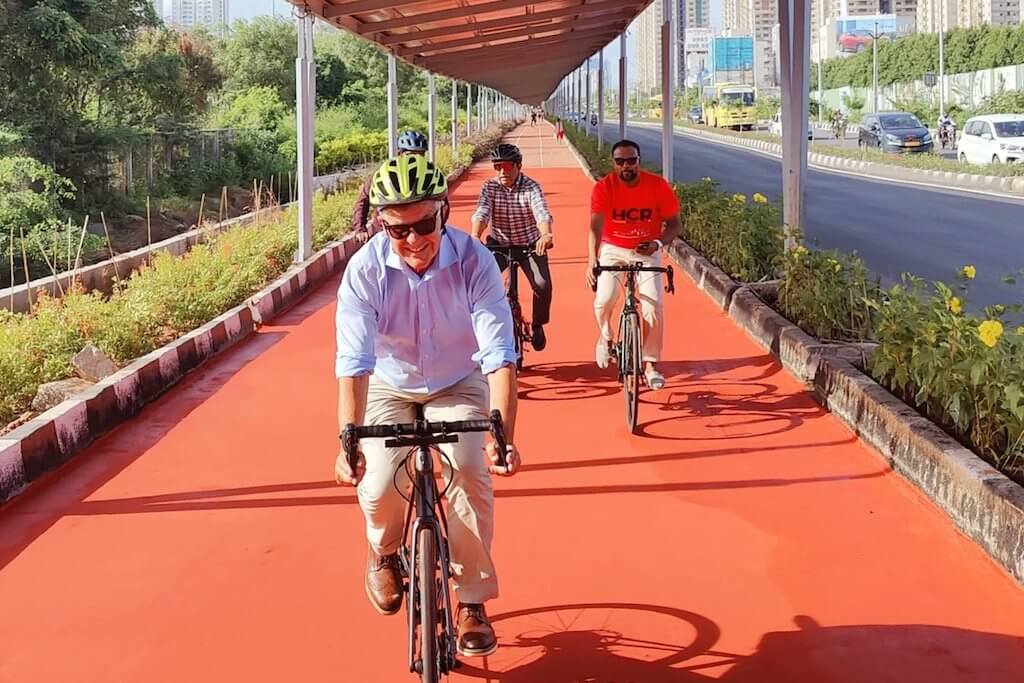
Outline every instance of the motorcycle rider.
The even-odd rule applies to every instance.
[[[945,147],[947,142],[955,142],[956,138],[955,131],[956,125],[948,113],[944,111],[939,115],[937,127],[940,139]]]

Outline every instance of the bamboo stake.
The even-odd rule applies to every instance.
[[[222,190],[221,197],[219,217],[219,222],[223,222],[229,215],[229,209],[227,205],[227,193],[226,186],[222,186]]]
[[[54,264],[51,263],[46,253],[45,247],[36,234],[35,241],[39,247],[46,264],[51,271],[55,285],[53,292],[54,296],[59,291],[62,297],[64,296],[65,292],[58,276],[57,270]]]
[[[152,241],[151,218],[150,198],[147,194],[146,203],[147,235],[147,242],[148,248],[146,261],[148,265],[152,263]]]
[[[108,246],[108,249],[115,274],[115,278],[119,283],[120,278],[115,258],[116,256],[112,247],[112,241],[110,237],[104,213],[101,210],[101,218]]]
[[[202,193],[199,211],[197,218],[196,228],[201,228],[203,224],[203,218],[205,206],[205,193]]]
[[[71,227],[71,222],[69,217],[67,228],[67,263],[66,270],[71,270],[71,252],[72,248]]]
[[[71,282],[69,288],[73,290],[74,288],[81,257],[84,241],[87,231],[89,216],[87,215],[83,224],[74,264],[74,269],[72,273]]]
[[[12,223],[10,233],[10,242],[9,246],[10,254],[10,308],[12,315],[14,312],[14,290],[15,284],[14,280],[15,276],[15,256],[14,233],[14,226]]]
[[[23,261],[23,265],[26,278],[26,284],[28,296],[28,307],[30,313],[33,308],[33,302],[31,280],[31,276],[28,265],[27,254],[25,246],[25,241],[23,229],[19,225],[19,231]]]

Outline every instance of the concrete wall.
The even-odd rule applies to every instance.
[[[1024,89],[1024,64],[959,74],[947,74],[944,79],[946,102],[964,107],[978,106],[988,96],[1002,92]],[[938,84],[933,88],[926,87],[922,80],[906,83],[898,83],[879,88],[879,109],[883,111],[896,109],[896,102],[909,100],[915,97],[930,99],[937,104],[939,99]],[[824,90],[823,99],[827,107],[844,109],[843,96],[851,93],[865,100],[864,113],[870,112],[872,105],[872,91],[871,87],[863,88],[844,87],[844,88]],[[815,83],[811,83],[811,98],[817,100],[818,92]]]

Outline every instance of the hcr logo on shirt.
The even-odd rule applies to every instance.
[[[626,209],[612,209],[612,220],[619,222],[645,222],[650,221],[653,217],[653,210],[648,208],[630,208]]]

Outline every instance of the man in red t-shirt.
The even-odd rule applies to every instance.
[[[679,202],[671,186],[659,176],[640,169],[640,152],[637,143],[622,139],[611,148],[615,171],[597,182],[592,191],[587,277],[588,286],[594,286],[593,266],[599,262],[603,265],[626,265],[639,261],[652,266],[661,266],[660,249],[675,239],[680,230]],[[638,278],[638,293],[643,321],[643,358],[647,383],[654,389],[661,389],[666,381],[655,365],[660,359],[663,340],[663,307],[659,273],[639,273]],[[612,317],[619,295],[621,274],[606,273],[599,277],[594,305],[600,333],[596,348],[596,360],[599,367],[608,368],[612,338]]]

